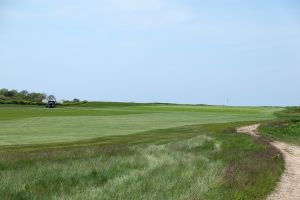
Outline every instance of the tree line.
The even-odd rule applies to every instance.
[[[19,91],[14,89],[10,90],[5,88],[1,88],[3,89],[0,89],[0,104],[20,104],[39,105],[44,105],[43,101],[49,99],[55,99],[55,95],[47,95],[46,93],[34,92],[30,92],[26,90],[23,90]],[[66,105],[82,103],[84,103],[87,101],[80,101],[80,100],[76,98],[72,100],[63,100],[63,101]]]
[[[5,88],[2,89],[0,89],[0,99],[3,100],[23,100],[35,102],[42,102],[44,98],[45,100],[47,97],[48,96],[44,93],[34,92],[29,92],[26,90],[19,91],[12,89],[14,90],[9,90]]]

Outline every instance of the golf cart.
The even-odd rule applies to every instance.
[[[46,108],[55,108],[56,106],[56,101],[52,100],[49,100],[46,105]]]

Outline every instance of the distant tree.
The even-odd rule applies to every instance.
[[[9,90],[5,88],[1,88],[3,89],[0,89],[0,100],[4,100],[10,103],[14,103],[25,102],[31,104],[29,103],[39,104],[45,100],[47,101],[47,96],[45,93],[31,92],[26,91],[28,90],[23,90],[19,92],[16,90]],[[48,99],[49,98],[53,100],[57,100],[56,99],[54,95],[49,95]]]
[[[45,93],[41,93],[42,100],[47,98],[47,94]]]
[[[48,101],[56,101],[56,99],[54,95],[49,95],[47,98]]]
[[[2,89],[0,89],[0,95],[4,95],[5,97],[5,95],[8,91],[8,89],[4,88]]]
[[[0,100],[6,100],[6,97],[2,94],[0,94]]]
[[[27,95],[28,99],[36,102],[43,102],[41,101],[47,97],[47,95],[43,93],[39,93],[34,92],[30,93]]]
[[[29,93],[27,90],[23,90],[19,92],[20,96],[24,98],[26,98]]]
[[[16,90],[8,90],[5,94],[4,92],[4,96],[12,98],[12,97],[16,97],[18,93],[18,91]]]
[[[79,99],[75,98],[73,99],[73,103],[79,103],[81,101]]]

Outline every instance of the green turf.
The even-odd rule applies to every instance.
[[[300,145],[300,107],[291,107],[276,113],[276,114],[279,118],[278,119],[263,123],[261,127],[260,126],[261,134],[266,137],[277,140],[280,140],[298,145]]]
[[[128,140],[129,135],[116,136],[105,144],[94,144],[92,139],[89,146],[82,147],[50,148],[38,148],[31,152],[19,150],[0,151],[0,191],[2,199],[113,199],[154,200],[159,199],[170,200],[183,199],[228,200],[244,200],[263,199],[273,189],[283,169],[283,160],[279,153],[271,147],[259,141],[253,140],[245,135],[236,133],[233,128],[250,123],[233,123],[229,124],[194,125],[168,129],[154,130],[150,132],[136,135]]]
[[[72,107],[65,106],[54,109],[46,109],[42,107],[32,106],[0,105],[0,199],[130,199],[134,200],[169,199],[195,199],[216,200],[220,199],[239,200],[264,199],[269,192],[273,189],[283,170],[283,160],[279,152],[264,142],[236,132],[235,127],[256,123],[251,121],[256,121],[274,119],[273,113],[282,109],[269,107],[241,107],[201,106],[162,104],[145,104],[123,103],[93,102]]]
[[[238,121],[249,121],[271,119],[274,117],[272,113],[280,108],[264,107],[233,107],[211,106],[192,106],[157,104],[143,104],[101,103],[88,103],[80,106],[72,107],[60,107],[56,109],[46,109],[42,107],[26,106],[4,105],[0,105],[0,145],[37,144],[43,143],[70,142],[114,135],[127,135],[157,129],[176,127],[195,124],[220,123]]]

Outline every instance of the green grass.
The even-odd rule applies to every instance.
[[[298,145],[300,145],[300,108],[298,107],[291,107],[276,113],[276,114],[279,118],[280,119],[269,121],[271,122],[265,122],[260,128],[262,135],[268,138],[285,141],[291,143]]]
[[[283,170],[283,160],[279,152],[264,142],[245,135],[236,133],[235,128],[244,125],[255,123],[250,121],[270,120],[275,118],[273,113],[282,109],[267,107],[238,107],[178,105],[93,102],[73,107],[61,107],[57,109],[48,109],[32,106],[0,105],[0,189],[1,199],[142,199],[203,199],[208,200],[229,199],[264,199],[269,192],[273,189]]]
[[[92,144],[85,147],[46,148],[42,149],[38,148],[31,152],[11,149],[1,151],[0,172],[0,191],[2,199],[215,199],[263,199],[273,188],[283,169],[283,162],[279,153],[269,146],[259,141],[255,141],[244,135],[237,135],[233,128],[247,123],[230,123],[232,124],[204,125],[197,125],[154,131],[148,134],[154,137],[150,140],[138,138],[122,143],[122,138],[127,136],[120,136],[120,141],[113,141],[106,145]]]
[[[46,109],[42,107],[3,105],[0,106],[0,145],[36,144],[45,143],[70,142],[95,138],[114,135],[127,135],[157,129],[162,129],[187,125],[197,124],[220,123],[239,121],[265,120],[274,118],[273,112],[279,110],[278,108],[232,107],[210,106],[196,106],[140,104],[135,105],[131,104],[128,105],[119,103],[115,106],[110,104],[94,103],[89,103],[74,107],[61,107],[57,109]]]

